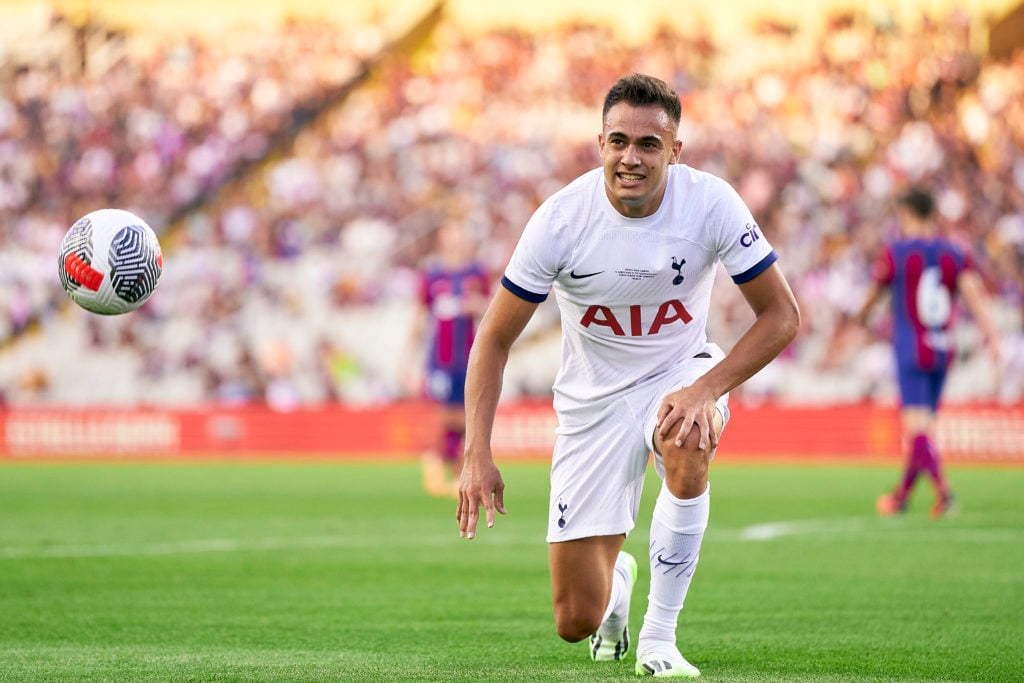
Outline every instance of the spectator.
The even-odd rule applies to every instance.
[[[271,143],[296,109],[311,110],[368,55],[354,46],[381,45],[379,28],[294,22],[266,31],[156,41],[127,34],[109,38],[111,59],[75,73],[66,54],[0,69],[0,243],[0,339],[10,339],[36,320],[47,322],[65,298],[56,285],[52,258],[68,224],[101,201],[135,210],[156,226],[194,205],[175,230],[161,289],[137,316],[100,322],[104,328],[135,327],[134,346],[103,350],[157,358],[136,381],[160,399],[177,403],[210,399],[205,352],[211,343],[242,346],[257,356],[256,332],[268,326],[289,326],[293,381],[303,404],[326,400],[314,340],[325,338],[355,355],[348,400],[377,401],[398,395],[397,371],[381,358],[396,345],[369,325],[360,339],[346,339],[353,321],[373,317],[407,325],[430,208],[443,198],[464,204],[469,227],[483,235],[477,256],[492,271],[504,264],[526,220],[540,200],[593,164],[592,112],[602,85],[633,69],[663,74],[683,97],[683,161],[725,177],[738,188],[785,262],[806,319],[797,342],[742,391],[750,398],[795,401],[893,400],[885,340],[847,346],[837,326],[867,288],[867,262],[894,229],[884,209],[906,183],[928,184],[936,190],[938,230],[969,243],[993,300],[996,323],[1006,334],[1006,361],[1024,357],[1024,53],[1000,62],[973,51],[971,33],[983,29],[978,18],[959,13],[902,24],[851,13],[818,29],[805,26],[784,40],[767,33],[718,43],[707,29],[661,28],[640,51],[606,26],[576,23],[534,32],[495,28],[470,36],[450,18],[439,23],[425,52],[389,55],[376,76],[304,131],[282,155],[268,158]],[[719,286],[709,326],[727,347],[748,324],[743,301]],[[968,344],[946,387],[948,402],[993,396],[991,383],[957,379],[970,368],[995,369]],[[1024,397],[1024,373],[1003,372],[999,395],[1007,402]],[[56,402],[73,401],[74,383],[54,383],[48,395]],[[226,381],[244,371],[223,366]],[[74,50],[70,38],[54,49]]]

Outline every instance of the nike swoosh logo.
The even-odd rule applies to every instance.
[[[657,557],[657,561],[661,564],[672,566],[680,566],[692,563],[691,562],[690,558],[687,558],[682,561],[678,562],[674,562],[666,560],[659,554]]]
[[[598,271],[593,273],[583,274],[576,274],[574,270],[569,273],[571,279],[583,279],[595,276],[606,271]]]

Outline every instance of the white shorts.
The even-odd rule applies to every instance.
[[[649,457],[653,450],[653,436],[662,399],[667,394],[690,385],[721,360],[725,355],[717,345],[708,344],[705,350],[710,357],[692,359],[595,407],[595,413],[585,428],[558,434],[553,451],[547,541],[551,543],[589,537],[629,533],[635,526]],[[716,402],[725,424],[729,420],[728,393]],[[660,456],[655,455],[655,467],[659,477],[665,478]]]

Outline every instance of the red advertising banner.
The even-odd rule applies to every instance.
[[[380,459],[412,458],[432,444],[437,417],[431,405],[418,403],[402,403],[366,408],[327,406],[280,412],[262,406],[176,410],[149,409],[115,410],[0,409],[0,458],[49,458],[338,457]],[[783,460],[857,461],[900,458],[899,414],[894,409],[866,405],[806,408],[733,405],[731,419],[720,444],[718,456],[724,461]],[[938,431],[939,446],[948,462],[1024,464],[1024,407],[963,406],[941,410]],[[501,458],[548,458],[553,443],[556,420],[548,402],[501,405],[493,434],[494,453]]]

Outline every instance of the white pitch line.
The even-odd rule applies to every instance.
[[[192,539],[159,542],[0,546],[0,560],[19,559],[159,556],[182,554],[252,552],[302,549],[371,548],[380,546],[381,538],[372,534],[329,536]],[[924,542],[943,541],[994,543],[1024,542],[1024,528],[949,528],[937,523],[928,528],[908,528],[879,522],[891,521],[862,516],[858,517],[776,521],[732,529],[711,528],[708,535],[722,541],[767,542],[788,537],[824,537],[836,534],[871,533],[893,538]],[[457,531],[403,536],[402,542],[408,547],[445,547],[468,543],[484,545],[539,547],[544,544],[543,533],[483,529],[472,542],[458,538]],[[398,540],[391,534],[391,541]]]
[[[880,520],[874,517],[850,517],[779,521],[748,526],[731,533],[726,529],[724,536],[726,540],[735,540],[761,542],[796,536],[821,537],[837,534],[868,533],[881,534],[889,538],[922,542],[945,541],[988,543],[1024,542],[1024,528],[984,528],[946,527],[940,522],[933,523],[929,526],[908,528],[894,523],[900,520]]]
[[[275,538],[233,539],[196,539],[150,543],[84,544],[71,544],[47,546],[0,546],[0,559],[24,559],[152,556],[204,553],[230,553],[275,550],[351,548],[371,548],[381,545],[381,538],[370,535],[355,536],[326,536]],[[543,535],[526,537],[521,534],[486,533],[478,535],[473,542],[488,545],[510,545],[543,544]],[[414,539],[405,539],[407,547],[439,547],[468,542],[459,538],[457,529],[450,534],[417,535]]]
[[[768,541],[787,536],[802,535],[816,535],[830,533],[846,533],[863,531],[865,527],[865,518],[861,517],[845,518],[782,521],[749,526],[740,530],[739,536],[742,540],[755,541]]]

